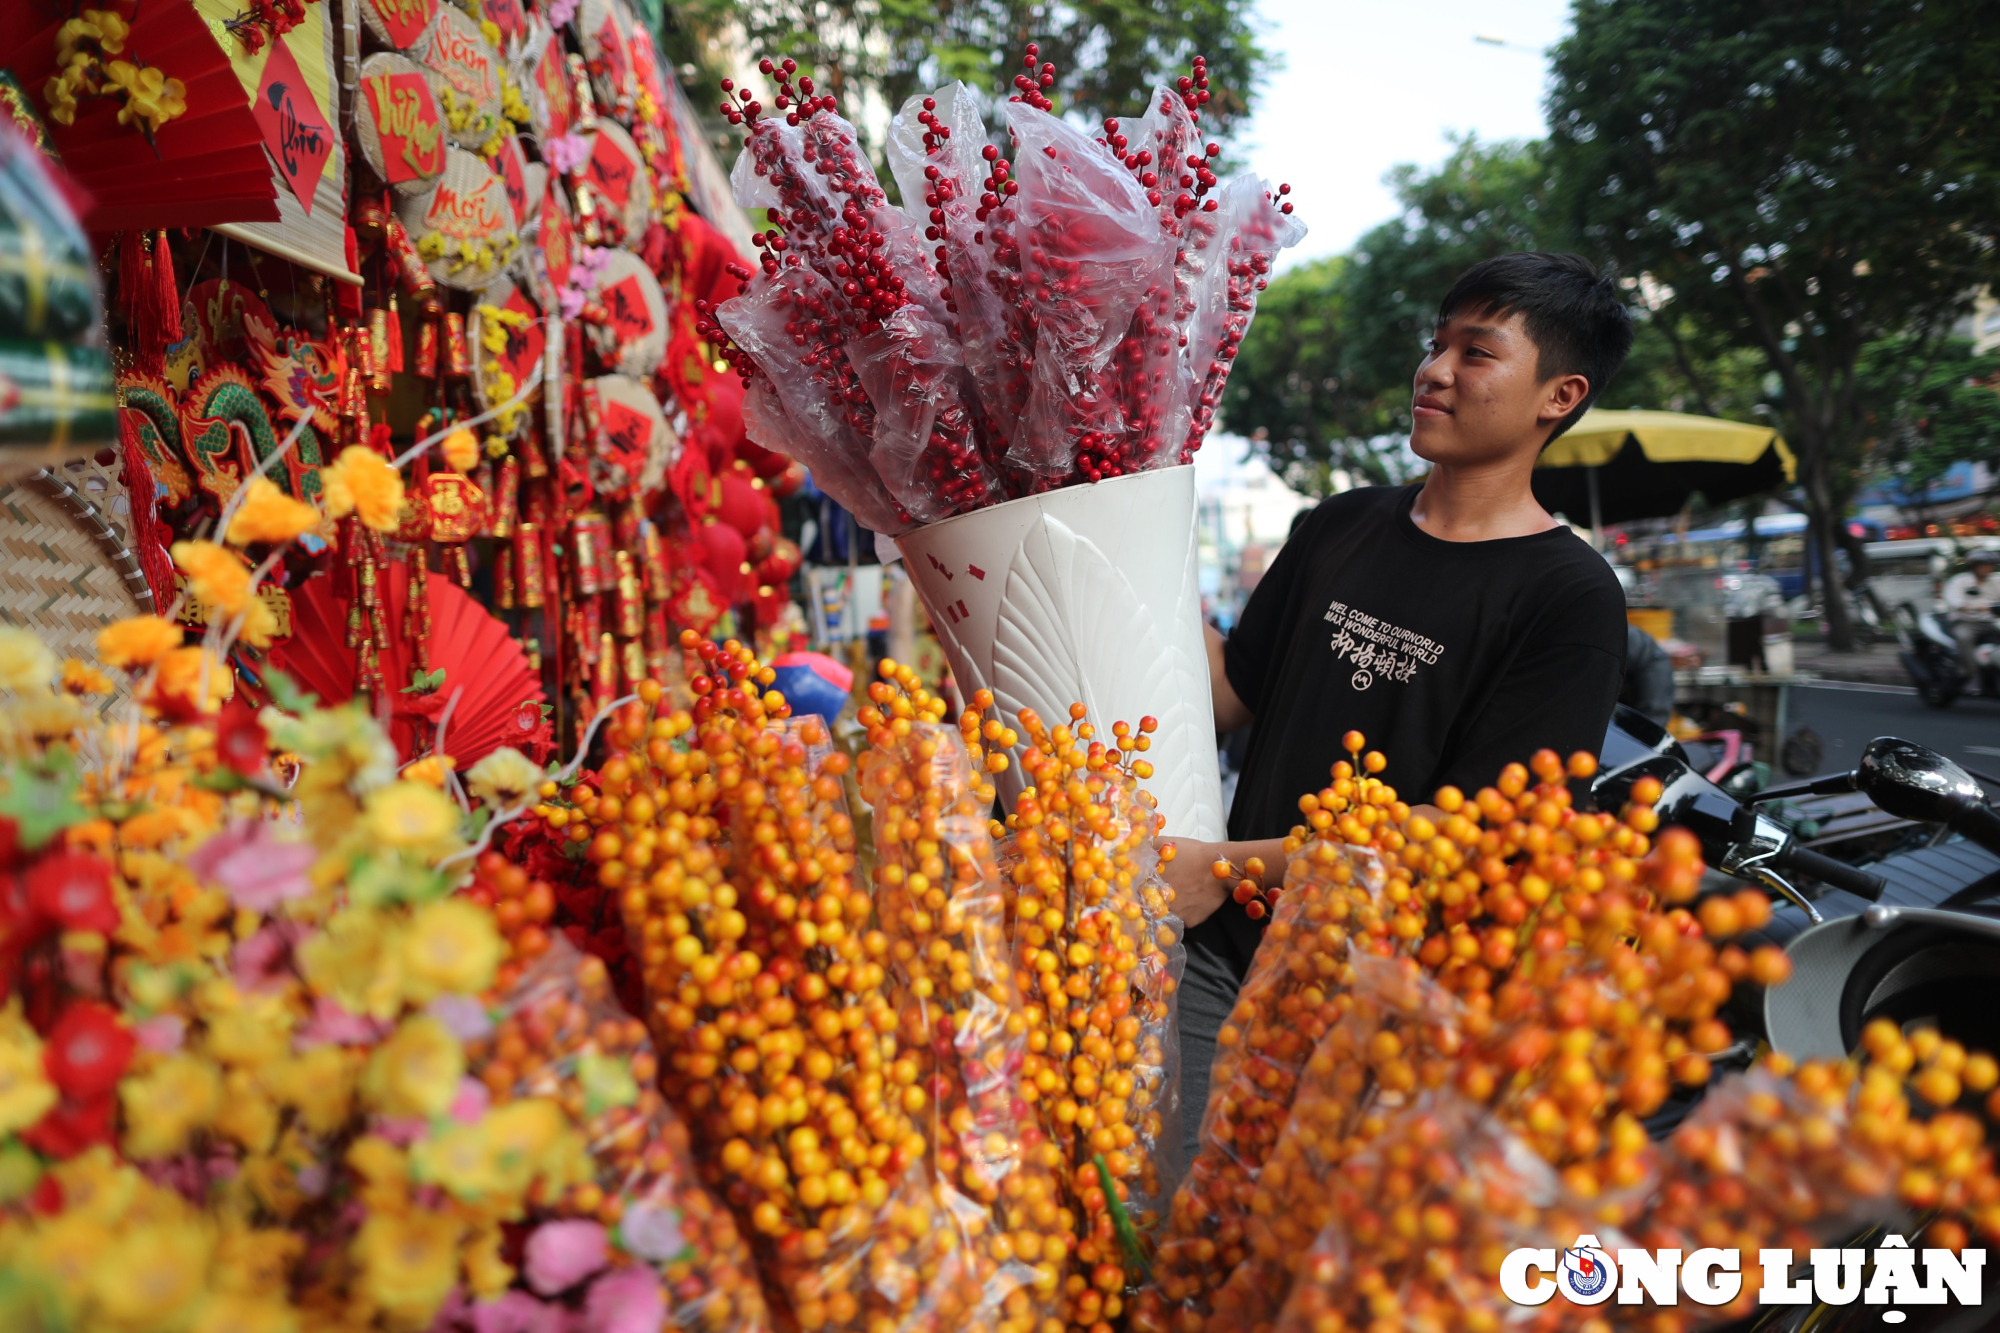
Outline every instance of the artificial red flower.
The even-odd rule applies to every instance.
[[[59,1158],[73,1157],[96,1145],[112,1143],[114,1136],[113,1113],[116,1099],[109,1094],[85,1101],[62,1100],[35,1125],[22,1133],[22,1140],[37,1151]]]
[[[119,1021],[114,1009],[95,1001],[77,1001],[66,1007],[49,1034],[43,1059],[50,1078],[69,1100],[89,1101],[109,1096],[129,1064],[136,1045],[136,1036]]]
[[[244,777],[255,777],[262,770],[268,749],[266,734],[255,711],[238,698],[232,698],[220,711],[216,741],[218,755],[230,769]]]
[[[121,920],[111,892],[112,867],[104,860],[87,852],[64,850],[41,858],[26,871],[25,880],[32,912],[59,924],[63,930],[108,933],[116,929]]]

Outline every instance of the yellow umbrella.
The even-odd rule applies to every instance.
[[[1534,490],[1543,507],[1590,520],[1593,526],[1675,514],[1696,491],[1716,505],[1796,480],[1796,459],[1774,427],[1671,412],[1592,410],[1541,455],[1534,476]]]

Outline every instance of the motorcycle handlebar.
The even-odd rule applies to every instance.
[[[1793,842],[1771,860],[1778,869],[1791,870],[1861,897],[1871,902],[1878,901],[1887,888],[1886,879],[1811,850]]]

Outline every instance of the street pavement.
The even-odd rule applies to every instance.
[[[1828,681],[1792,687],[1787,724],[1792,728],[1810,726],[1824,741],[1823,771],[1830,772],[1852,767],[1870,739],[1888,734],[1935,749],[1961,765],[2000,775],[2000,700],[1963,697],[1946,710],[1926,707],[1913,691]]]

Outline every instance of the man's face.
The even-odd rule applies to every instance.
[[[1412,450],[1425,461],[1463,466],[1496,462],[1523,451],[1538,452],[1552,426],[1584,400],[1588,381],[1581,374],[1542,379],[1539,370],[1539,349],[1528,335],[1519,312],[1496,318],[1490,312],[1461,310],[1436,330],[1428,353],[1414,376]]]

